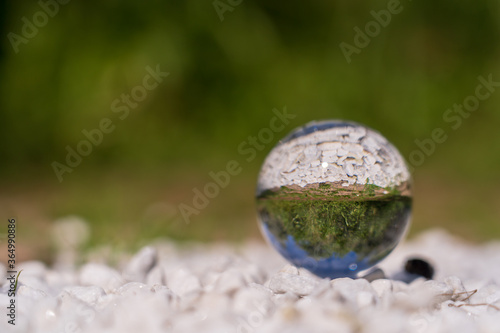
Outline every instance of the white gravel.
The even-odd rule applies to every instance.
[[[134,257],[112,257],[119,264],[115,266],[104,264],[108,258],[94,254],[100,262],[87,263],[77,268],[69,263],[60,263],[50,268],[39,262],[24,262],[17,269],[22,269],[16,299],[16,326],[9,325],[5,314],[0,317],[0,332],[134,332],[368,332],[500,332],[500,242],[478,245],[470,245],[443,232],[435,229],[401,246],[380,266],[389,277],[397,277],[408,256],[418,256],[431,260],[436,270],[435,280],[427,281],[418,279],[409,284],[397,280],[383,279],[370,282],[364,279],[320,279],[303,270],[288,265],[266,244],[248,243],[238,248],[227,245],[197,245],[181,250],[173,243],[162,241],[142,249]],[[0,289],[0,306],[6,314],[9,301],[7,283]],[[6,281],[5,267],[0,265],[0,281]],[[472,290],[478,291],[470,296]]]
[[[269,189],[277,189],[283,186],[297,185],[303,187],[310,184],[329,182],[341,182],[347,186],[355,184],[361,185],[372,184],[382,188],[399,186],[410,181],[411,176],[404,159],[395,147],[376,131],[357,123],[338,120],[328,120],[326,121],[314,121],[296,129],[276,145],[266,158],[260,172],[257,187],[257,196]],[[310,130],[319,126],[320,130]]]

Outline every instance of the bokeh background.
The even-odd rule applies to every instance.
[[[388,1],[353,2],[343,1],[290,2],[286,1],[233,1],[221,20],[212,0],[123,1],[107,0],[72,1],[59,5],[58,12],[15,52],[8,33],[22,34],[25,16],[29,22],[42,8],[38,2],[16,2],[1,0],[0,5],[0,219],[15,217],[18,221],[18,258],[51,260],[51,224],[59,218],[74,214],[87,220],[91,228],[89,247],[105,244],[118,248],[133,248],[159,237],[185,241],[237,241],[259,237],[253,198],[258,171],[267,153],[287,132],[311,120],[330,118],[351,119],[377,129],[398,147],[406,159],[418,147],[414,141],[430,138],[434,128],[442,128],[449,137],[414,170],[415,208],[411,236],[429,227],[440,227],[475,242],[500,237],[499,146],[500,88],[455,130],[442,119],[445,111],[474,93],[480,75],[500,81],[500,2],[493,0],[456,1],[446,0],[401,1],[402,10],[348,63],[339,46],[341,42],[353,44],[356,26],[362,29],[373,18],[369,11],[387,9]],[[181,219],[178,208],[181,202],[192,206],[193,191],[212,181],[208,173],[223,170],[230,159],[239,161],[243,171],[187,224]],[[70,173],[65,173],[60,183],[51,164],[55,161],[64,163],[67,145],[74,148],[84,137],[81,131],[97,128],[102,118],[110,118],[117,127]],[[122,120],[110,109],[113,101],[142,83],[147,66],[155,68],[159,63],[161,70],[171,74]],[[297,117],[249,162],[238,151],[238,145],[269,125],[273,108],[284,109]]]

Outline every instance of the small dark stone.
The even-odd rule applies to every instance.
[[[411,274],[414,274],[419,275],[426,278],[427,279],[432,279],[434,275],[434,270],[433,266],[423,259],[413,258],[408,260],[407,261],[405,265],[405,271]]]
[[[365,275],[361,277],[371,282],[378,279],[386,279],[386,277],[384,271],[379,268],[376,267],[370,271]]]

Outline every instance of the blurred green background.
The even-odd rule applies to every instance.
[[[418,147],[414,141],[428,139],[435,128],[443,128],[448,138],[414,170],[415,205],[412,234],[430,227],[441,227],[476,242],[500,237],[499,149],[500,91],[495,92],[455,130],[442,118],[446,110],[475,92],[480,75],[500,82],[500,2],[493,0],[459,1],[401,1],[402,10],[347,63],[339,45],[343,42],[354,45],[355,26],[364,31],[366,23],[375,20],[369,11],[387,9],[388,1],[355,2],[335,1],[292,2],[288,1],[243,1],[235,7],[222,0],[229,9],[220,17],[212,1],[189,0],[177,1],[69,1],[44,19],[40,3],[0,1],[0,139],[0,199],[1,219],[18,218],[18,242],[23,258],[50,258],[50,224],[57,218],[75,214],[86,219],[92,227],[91,245],[108,244],[118,247],[135,247],[159,236],[178,240],[235,241],[259,237],[253,198],[258,171],[267,153],[289,130],[315,119],[338,118],[359,121],[381,132],[400,149],[406,159]],[[242,171],[187,224],[177,210],[181,202],[192,206],[194,188],[202,189],[211,179],[208,172],[224,170],[229,160],[239,161]],[[74,149],[85,137],[81,131],[96,129],[103,118],[110,118],[115,127],[71,173],[65,173],[60,183],[51,165],[55,161],[64,164],[68,145]],[[248,163],[237,147],[268,125],[275,109],[285,108],[296,117]],[[148,67],[171,73],[122,120],[111,110],[113,101],[142,83]],[[11,32],[23,38],[23,17],[40,25],[36,33],[13,46]]]

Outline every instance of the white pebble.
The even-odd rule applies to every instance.
[[[162,267],[158,266],[153,267],[148,273],[146,277],[145,283],[149,285],[159,284],[161,285],[165,285],[165,275],[163,270]]]
[[[151,288],[144,284],[139,282],[129,282],[115,290],[114,293],[115,294],[123,296],[135,296],[147,294],[152,292]]]
[[[391,280],[385,279],[379,279],[371,282],[371,285],[377,294],[378,297],[382,297],[387,294],[391,293],[393,290],[393,284]]]
[[[273,295],[272,299],[274,303],[278,304],[276,305],[292,304],[299,300],[300,298],[297,294],[289,291],[281,294],[277,294]]]
[[[279,272],[295,275],[299,275],[299,271],[297,267],[289,264],[288,264],[281,268]]]
[[[375,296],[372,292],[364,291],[360,291],[356,296],[356,301],[358,308],[362,308],[374,305],[378,302]]]
[[[234,269],[228,269],[227,271],[220,273],[216,283],[215,284],[215,288],[214,290],[220,293],[233,293],[238,290],[242,288],[247,284],[242,274],[238,270]]]
[[[83,266],[80,271],[79,278],[79,283],[85,286],[98,286],[102,288],[107,292],[111,291],[119,287],[124,284],[124,280],[117,270],[111,268],[102,264],[90,263]]]
[[[44,279],[47,272],[47,268],[46,268],[45,264],[39,261],[28,261],[22,263],[18,265],[17,270],[18,272],[22,270],[22,271],[20,275],[20,279],[24,277],[35,277],[40,279]]]
[[[358,294],[364,292],[371,294],[374,302],[375,302],[375,291],[367,280],[363,279],[339,278],[331,281],[332,288],[340,295],[342,300],[353,305],[360,306],[369,301],[372,302],[372,300],[365,294],[358,299]],[[360,301],[363,304],[359,304]]]
[[[26,297],[30,298],[34,300],[37,300],[45,298],[48,295],[42,290],[37,289],[24,285],[20,286],[19,285],[16,292],[16,296],[22,297]]]
[[[64,289],[65,292],[74,297],[90,305],[95,306],[100,300],[100,299],[106,295],[105,291],[100,287],[96,286],[92,286],[84,287],[76,286],[74,287],[68,287]]]
[[[155,265],[157,261],[157,251],[152,247],[147,246],[143,248],[135,255],[131,259],[125,268],[123,272],[123,276],[126,280],[136,282],[145,282],[148,273]]]
[[[201,291],[202,289],[200,282],[197,276],[193,274],[189,271],[183,268],[179,268],[167,273],[166,280],[166,285],[176,294],[182,297],[182,296],[190,293],[197,292]]]
[[[314,289],[318,282],[315,280],[309,277],[286,273],[281,272],[274,275],[271,279],[269,283],[269,288],[276,293],[284,293],[288,291],[296,294],[300,296],[309,295]]]

